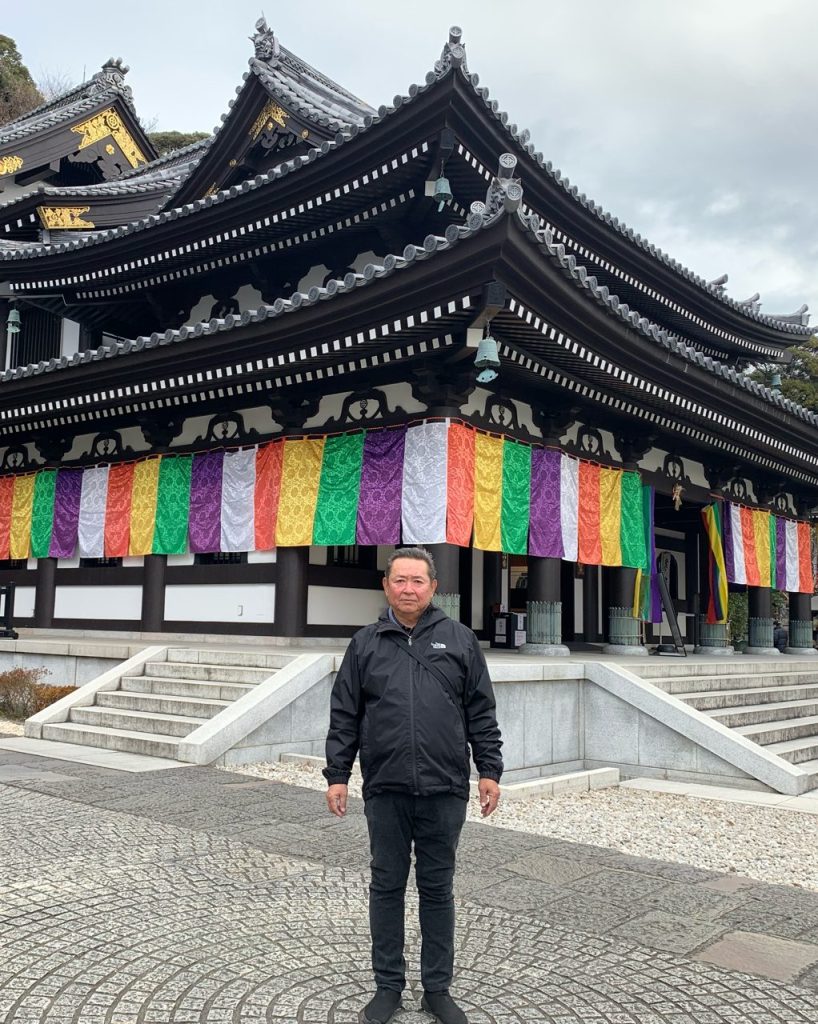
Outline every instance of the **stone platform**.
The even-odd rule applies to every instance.
[[[366,827],[358,801],[343,822],[328,815],[320,793],[200,766],[147,772],[113,770],[0,749],[0,1021],[17,1024],[353,1024],[371,988],[368,964]],[[458,954],[454,989],[475,1024],[741,1024],[818,1022],[818,893],[622,854],[615,851],[468,823],[461,844],[458,877]],[[430,1024],[419,1005],[416,896],[410,892],[408,924],[410,986],[398,1024]]]

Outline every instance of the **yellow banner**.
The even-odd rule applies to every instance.
[[[156,458],[137,463],[134,468],[131,509],[129,554],[133,556],[146,555],[152,552],[156,513],[160,460]]]
[[[491,551],[501,551],[502,472],[503,462],[503,440],[477,433],[475,437],[474,534],[474,545],[477,549]]]
[[[30,552],[30,538],[35,480],[35,474],[15,477],[12,506],[10,529],[10,543],[9,558],[14,559],[28,559]]]
[[[620,470],[602,467],[600,471],[600,531],[603,565],[622,565],[621,534],[621,500],[622,474]]]
[[[285,440],[284,449],[281,490],[276,528],[276,544],[282,546],[308,546],[312,544],[313,526],[319,488],[324,446],[324,438]]]
[[[755,542],[756,554],[760,578],[760,586],[769,588],[771,581],[771,553],[770,540],[769,513],[762,510],[752,510],[753,530]]]

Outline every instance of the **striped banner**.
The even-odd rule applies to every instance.
[[[112,466],[54,469],[0,478],[0,558],[87,557],[269,550],[277,546],[435,544],[444,542],[485,550],[639,569],[653,583],[651,503],[646,503],[639,473],[583,461],[563,452],[492,435],[461,423],[439,420],[398,427],[313,438],[286,438],[238,450],[166,455]],[[805,592],[814,590],[811,525],[729,502],[723,504],[720,531],[725,577],[730,582]],[[641,593],[642,614],[649,614],[646,592]]]

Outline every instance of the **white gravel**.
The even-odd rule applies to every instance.
[[[766,882],[791,885],[818,890],[818,815],[679,795],[613,787],[599,790],[502,804],[490,819],[482,820],[476,800],[471,800],[468,818],[485,826],[505,828],[619,850],[628,854],[678,862],[720,872],[729,872]],[[317,765],[260,763],[224,769],[267,779],[322,790],[327,787]],[[360,796],[360,776],[354,774],[349,786],[351,795]]]
[[[24,722],[17,720],[8,718],[0,714],[0,735],[24,736]]]

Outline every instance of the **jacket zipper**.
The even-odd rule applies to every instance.
[[[412,760],[412,774],[414,786],[413,796],[419,796],[419,789],[417,766],[416,739],[415,730],[415,709],[414,705],[415,689],[415,664],[413,659],[411,659],[410,670],[410,688],[409,701],[410,723],[411,756]],[[408,645],[412,646],[412,640],[411,636],[407,636]]]

